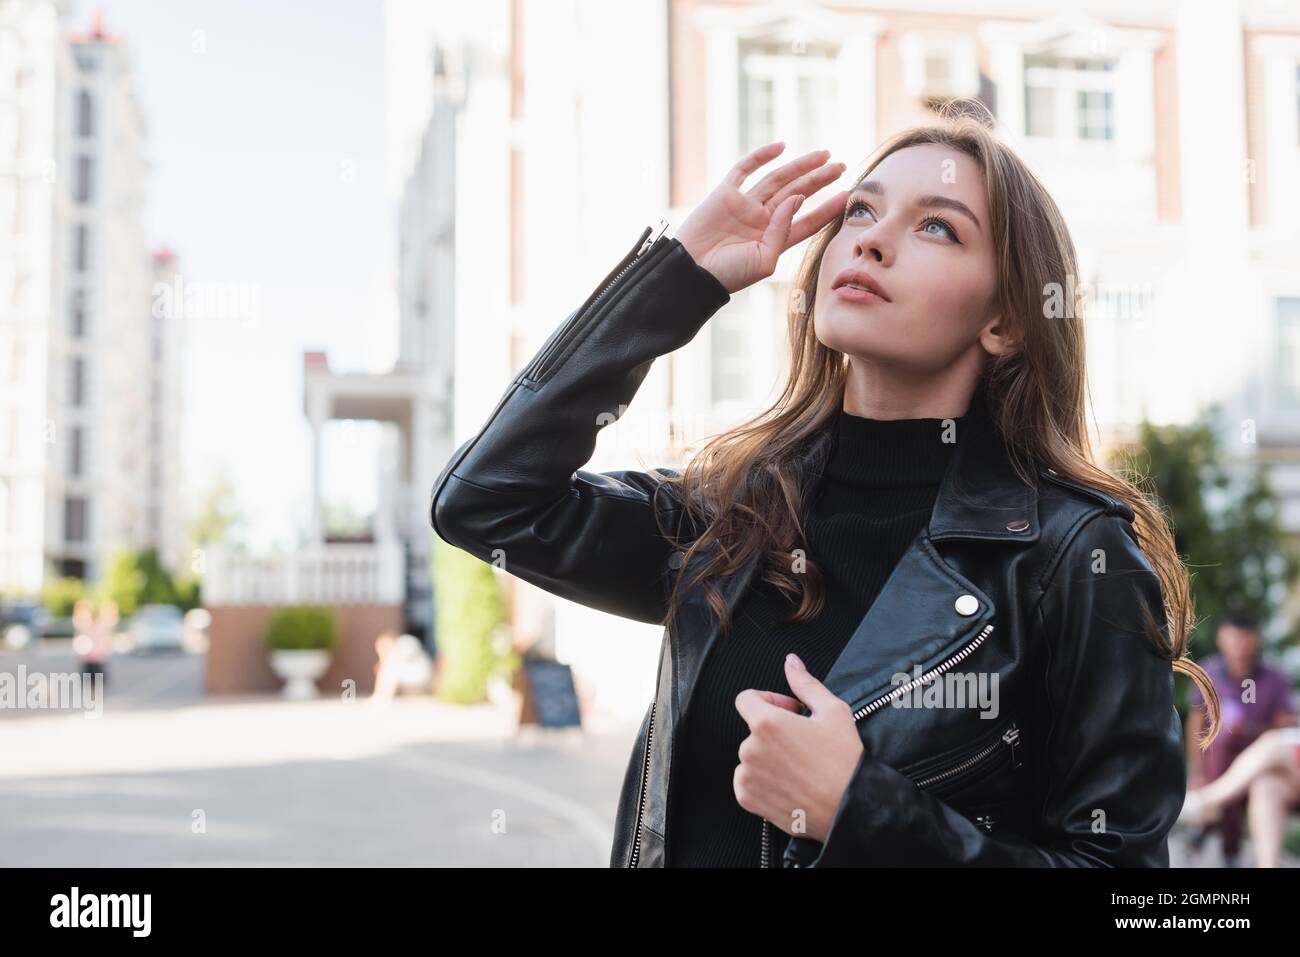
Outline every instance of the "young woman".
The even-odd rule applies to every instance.
[[[838,179],[845,167],[819,150],[744,181],[782,153],[778,142],[744,155],[670,239],[649,230],[513,380],[480,432],[458,448],[433,487],[431,520],[441,538],[555,594],[634,620],[665,624],[656,694],[643,719],[620,795],[611,866],[822,866],[895,865],[1168,866],[1166,834],[1180,813],[1186,780],[1171,671],[1190,673],[1217,717],[1217,699],[1203,671],[1185,656],[1191,610],[1187,579],[1160,511],[1137,488],[1094,465],[1085,425],[1084,336],[1074,252],[1062,215],[1037,179],[980,119],[958,113],[887,140],[856,183],[795,220],[803,199]],[[791,364],[783,392],[768,411],[707,443],[681,470],[586,472],[599,429],[621,415],[655,359],[685,345],[732,294],[773,274],[779,255],[810,238],[787,313]]]

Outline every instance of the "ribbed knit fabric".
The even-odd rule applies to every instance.
[[[795,651],[818,680],[824,679],[900,558],[929,518],[954,444],[942,441],[944,418],[877,420],[840,411],[833,423],[834,443],[804,518],[809,557],[818,563],[826,583],[826,606],[815,620],[794,624],[785,620],[798,607],[757,574],[739,606],[732,634],[720,634],[707,659],[678,736],[673,768],[667,866],[677,867],[760,867],[761,818],[739,807],[732,784],[740,745],[750,731],[733,704],[740,691],[753,687],[792,695],[784,670],[784,655]],[[789,837],[776,826],[770,827],[772,863],[778,866]],[[978,398],[966,415],[956,419],[956,435],[984,410]]]

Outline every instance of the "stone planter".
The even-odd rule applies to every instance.
[[[282,692],[283,697],[290,700],[304,700],[320,697],[316,682],[329,666],[332,656],[331,652],[323,650],[278,650],[270,652],[270,665],[275,674],[286,682]]]

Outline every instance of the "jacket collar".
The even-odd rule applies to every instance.
[[[974,393],[968,413],[963,418],[951,460],[942,480],[927,529],[931,542],[953,539],[993,541],[1005,540],[1029,543],[1039,538],[1038,490],[1036,485],[1027,485],[1015,471],[1005,440],[995,420],[985,384],[981,382]]]
[[[1001,432],[994,418],[985,383],[981,381],[972,397],[968,412],[962,419],[956,434],[956,446],[941,482],[926,531],[931,542],[959,539],[989,541],[1035,542],[1039,536],[1037,485],[1026,485],[1015,470]],[[832,437],[828,428],[813,441],[799,463],[805,475],[811,477],[815,463],[824,461],[824,452]]]

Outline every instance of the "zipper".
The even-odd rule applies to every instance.
[[[596,307],[611,289],[636,265],[641,261],[644,254],[654,246],[668,229],[667,219],[661,219],[655,228],[646,227],[638,247],[624,258],[606,278],[605,282],[598,292],[579,308],[552,338],[526,372],[526,377],[537,384],[545,383],[550,374],[559,366],[558,356],[564,347],[575,341],[597,313]]]
[[[656,703],[652,703],[643,763],[643,772],[636,819],[634,826],[634,841],[629,868],[637,868],[641,839],[641,825],[644,809],[648,783],[648,775],[654,727]]]
[[[626,255],[619,265],[607,276],[607,280],[600,292],[590,298],[556,330],[538,355],[513,381],[515,385],[524,380],[539,381],[533,378],[544,365],[550,365],[554,353],[561,344],[570,340],[583,313],[612,287],[634,263],[662,237],[668,226],[667,220],[661,219],[656,228],[646,227],[642,232],[637,249]],[[455,470],[477,443],[477,439],[487,431],[515,391],[512,387],[501,396],[477,435],[464,443],[453,456],[455,460],[445,467],[431,494],[429,505],[430,520],[435,532],[442,536],[433,517],[436,510],[437,499],[448,481],[455,476]]]
[[[1021,766],[1021,760],[1018,754],[1020,732],[1014,721],[1010,726],[994,741],[978,749],[976,753],[972,754],[951,767],[915,780],[917,787],[926,788],[964,774],[994,755],[1004,746],[1010,750],[1012,770]]]
[[[856,710],[853,715],[855,723],[872,714],[891,701],[909,692],[917,686],[946,671],[969,656],[984,642],[994,629],[994,624],[988,623],[978,635],[956,653],[933,668],[888,692]],[[762,820],[762,840],[760,860],[760,867],[769,869],[771,856],[770,823],[766,818]],[[997,744],[1003,743],[1001,738],[991,750],[996,750]],[[1016,741],[1018,744],[1018,731],[1016,731]],[[1013,757],[1016,747],[1012,745]]]

